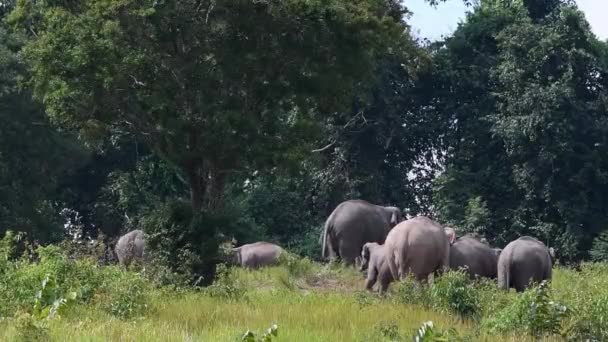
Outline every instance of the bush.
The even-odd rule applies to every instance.
[[[605,231],[593,240],[592,249],[591,247],[590,254],[592,260],[597,261],[608,261],[608,231]]]
[[[239,300],[245,296],[246,290],[237,280],[235,276],[225,264],[217,264],[217,277],[214,283],[206,288],[205,291],[209,296],[229,300]]]
[[[141,314],[146,306],[144,295],[151,288],[147,281],[137,273],[125,272],[116,266],[99,267],[95,261],[87,259],[83,260],[71,260],[63,252],[60,247],[53,245],[38,247],[36,251],[39,261],[34,263],[26,259],[6,262],[0,284],[0,316],[7,316],[15,313],[30,312],[34,308],[33,314],[37,317],[50,314],[59,309],[68,300],[72,300],[77,304],[92,304],[109,313],[121,318],[126,318],[137,314]]]
[[[430,299],[433,307],[439,310],[454,313],[458,315],[463,319],[468,318],[479,318],[481,313],[481,305],[479,299],[479,295],[477,290],[467,274],[463,271],[449,271],[434,281],[430,289]]]
[[[409,274],[404,280],[396,284],[395,288],[396,288],[395,292],[397,301],[404,304],[408,304],[426,306],[430,305],[431,303],[429,296],[429,291],[428,287],[422,286]]]
[[[567,315],[569,311],[565,306],[551,300],[551,292],[548,282],[544,281],[537,286],[529,288],[510,305],[504,309],[495,316],[483,323],[484,328],[488,330],[491,334],[503,333],[526,334],[538,337],[554,335],[560,333],[562,322]]]
[[[212,216],[201,213],[194,216],[189,203],[182,201],[172,201],[161,205],[146,216],[142,221],[143,230],[146,234],[147,249],[150,253],[157,267],[164,270],[158,274],[169,272],[181,275],[178,280],[186,278],[192,283],[197,284],[208,285],[212,283],[215,277],[216,265],[219,261],[220,230],[229,230],[228,220],[222,215]],[[164,277],[161,282],[167,281]]]
[[[416,332],[413,340],[416,342],[431,342],[448,341],[452,341],[459,340],[455,330],[451,329],[447,331],[444,331],[435,327],[432,321],[424,322]]]

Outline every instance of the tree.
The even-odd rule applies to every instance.
[[[493,130],[505,143],[508,155],[512,162],[512,170],[516,184],[523,195],[520,206],[527,209],[532,228],[536,228],[538,235],[559,245],[570,258],[579,258],[591,247],[591,241],[607,224],[608,163],[604,157],[608,152],[608,70],[602,60],[604,51],[599,45],[582,13],[574,7],[564,5],[560,9],[560,14],[543,24],[525,22],[508,28],[498,36],[502,53],[495,71],[499,84],[497,88],[498,110],[491,118]],[[578,243],[578,251],[571,248]]]
[[[30,233],[29,237],[42,241],[56,240],[62,237],[61,224],[57,219],[59,210],[56,193],[60,178],[67,176],[72,168],[79,164],[83,154],[80,146],[72,142],[72,137],[68,134],[57,132],[49,124],[40,105],[32,100],[30,92],[19,88],[18,81],[26,75],[25,66],[20,62],[17,54],[23,43],[23,37],[10,33],[0,23],[0,119],[1,123],[0,128],[0,235],[9,229]]]
[[[481,232],[500,245],[524,234],[534,235],[559,249],[562,260],[572,260],[586,257],[592,240],[606,225],[606,173],[608,166],[601,156],[605,154],[607,88],[606,45],[595,38],[581,13],[574,7],[561,2],[541,20],[523,15],[530,12],[521,4],[513,3],[507,6],[502,1],[484,1],[437,53],[438,77],[438,109],[443,115],[448,128],[446,143],[446,171],[435,183],[435,203],[442,218],[475,231],[471,224],[482,226]]]
[[[190,183],[192,208],[196,211],[218,212],[222,210],[224,188],[229,175],[244,169],[276,164],[293,146],[289,132],[298,132],[313,125],[311,114],[332,112],[343,107],[355,90],[366,86],[376,69],[374,63],[378,54],[399,54],[399,44],[407,34],[403,26],[381,1],[255,1],[94,1],[85,0],[68,4],[37,1],[20,2],[11,17],[11,22],[24,30],[36,33],[23,52],[32,69],[31,84],[37,97],[43,101],[52,120],[64,127],[78,129],[84,138],[93,141],[111,132],[128,131],[138,135],[161,156],[180,169]]]

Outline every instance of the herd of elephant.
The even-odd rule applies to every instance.
[[[398,207],[380,206],[361,200],[348,200],[338,205],[327,219],[320,240],[322,257],[331,260],[340,260],[348,265],[355,265],[362,271],[367,271],[365,286],[370,291],[377,282],[379,292],[385,292],[391,283],[411,275],[419,282],[426,282],[429,276],[438,275],[450,269],[464,269],[471,278],[483,277],[497,280],[498,286],[504,289],[515,288],[519,293],[532,284],[551,279],[555,255],[553,250],[534,237],[523,236],[509,243],[502,249],[490,247],[486,241],[467,235],[457,238],[455,229],[444,226],[424,215],[405,220]],[[249,269],[278,264],[283,249],[278,245],[263,241],[232,248],[229,253],[229,262]],[[121,237],[116,244],[115,251],[120,263],[126,265],[136,258],[145,258],[144,247],[144,233],[140,230],[134,230]]]

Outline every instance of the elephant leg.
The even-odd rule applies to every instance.
[[[387,290],[392,278],[390,271],[387,266],[387,268],[380,270],[379,279],[379,290],[380,294],[384,294]]]
[[[356,264],[356,261],[359,256],[360,252],[355,249],[357,248],[353,248],[348,242],[342,241],[341,241],[339,245],[339,249],[338,249],[340,257],[346,266],[352,266]]]
[[[368,269],[368,275],[365,284],[366,291],[367,290],[371,292],[374,284],[376,283],[378,276],[378,271],[375,266],[373,266]]]

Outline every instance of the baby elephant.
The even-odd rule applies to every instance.
[[[278,264],[280,255],[285,251],[278,245],[263,241],[250,244],[243,245],[237,248],[233,248],[231,255],[233,264],[237,264],[245,268],[254,269],[266,266],[270,266]]]
[[[380,293],[384,293],[387,289],[389,285],[394,279],[391,273],[388,265],[386,261],[386,251],[385,246],[374,242],[370,242],[363,245],[361,256],[361,271],[367,270],[367,278],[365,284],[365,286],[368,291],[372,291],[372,288],[377,281],[379,281],[379,287]]]

